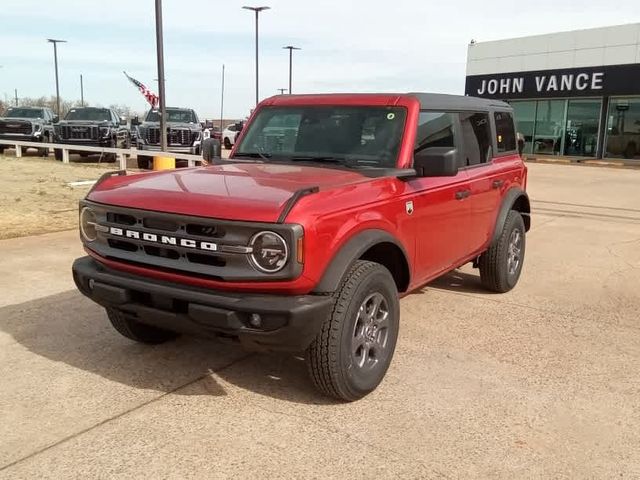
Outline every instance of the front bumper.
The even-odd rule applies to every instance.
[[[111,143],[111,138],[93,139],[62,139],[58,137],[55,141],[55,143],[63,145],[89,146],[96,147],[110,147]]]
[[[197,154],[200,145],[200,141],[196,141],[193,146],[173,146],[169,145],[166,149],[170,152],[176,153],[193,154]],[[152,145],[143,143],[139,141],[137,145],[137,150],[152,151],[161,151],[160,145]]]
[[[39,131],[35,134],[0,134],[0,140],[11,141],[39,142],[41,142],[43,139]],[[5,145],[5,148],[9,148],[12,146]]]
[[[301,351],[307,348],[319,332],[324,320],[331,310],[332,300],[331,296],[293,295],[243,294],[209,290],[135,276],[109,269],[89,257],[82,257],[75,261],[72,268],[74,280],[80,292],[102,306],[119,309],[139,322],[174,331],[209,337],[235,337],[246,347],[253,350],[284,351]],[[252,314],[259,314],[263,324],[259,327],[252,327],[249,322]]]

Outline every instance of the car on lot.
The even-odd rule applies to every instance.
[[[481,281],[489,291],[507,292],[516,285],[523,269],[526,233],[530,227],[530,203],[526,192],[527,168],[521,159],[511,106],[498,101],[446,95],[416,93],[410,94],[353,94],[276,97],[262,101],[227,161],[219,158],[209,167],[130,175],[119,171],[101,178],[80,204],[80,235],[88,256],[76,260],[72,271],[79,291],[103,306],[116,331],[143,344],[170,341],[181,332],[235,340],[251,350],[305,351],[312,381],[324,394],[349,401],[361,398],[379,386],[391,362],[400,328],[400,298],[448,272],[470,262],[479,269]],[[274,126],[283,128],[279,137]]]
[[[244,122],[237,122],[226,126],[222,133],[222,144],[226,150],[230,150],[236,142],[236,141],[244,126]]]
[[[203,128],[195,111],[189,108],[182,108],[166,107],[167,131],[167,147],[170,152],[200,155],[200,150],[203,133]],[[146,152],[160,151],[160,114],[158,110],[152,109],[147,114],[143,122],[137,128],[137,149]],[[154,155],[138,154],[138,167],[142,169],[149,169]],[[187,162],[176,162],[180,166],[185,166]]]
[[[52,110],[46,107],[11,107],[6,111],[4,116],[0,118],[0,140],[13,140],[17,141],[49,143],[53,141],[54,135],[54,129],[53,124],[59,120]],[[48,148],[39,148],[38,152],[44,156],[48,155]],[[8,147],[0,144],[0,154]]]
[[[54,140],[57,144],[97,147],[120,148],[131,148],[131,137],[130,130],[125,119],[118,116],[117,112],[109,108],[91,107],[76,107],[69,110],[64,119],[57,123],[54,128],[55,133]],[[62,149],[57,147],[54,151],[56,160],[62,160]],[[83,158],[92,154],[89,152],[79,150],[70,150],[70,153],[79,153]],[[104,154],[106,161],[115,161],[116,155],[112,153]]]
[[[203,124],[203,140],[207,138],[212,138],[221,141],[222,139],[222,132],[219,126],[215,125],[210,121],[208,121]]]

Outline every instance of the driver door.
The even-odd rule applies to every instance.
[[[469,201],[470,186],[467,171],[461,168],[455,177],[422,177],[413,179],[407,182],[407,190],[412,192],[411,197],[413,204],[413,224],[416,241],[416,254],[414,262],[414,271],[418,284],[429,280],[457,266],[469,253],[468,229],[471,221],[471,205]],[[419,116],[416,144],[416,149],[432,147],[456,147],[461,152],[459,117],[457,113],[424,111]]]

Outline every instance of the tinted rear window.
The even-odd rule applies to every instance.
[[[513,118],[512,114],[509,112],[495,112],[494,114],[496,126],[497,148],[498,153],[510,152],[516,150],[516,136]]]

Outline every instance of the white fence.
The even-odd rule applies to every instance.
[[[103,147],[95,147],[79,145],[33,142],[28,142],[8,140],[0,140],[0,145],[15,148],[17,158],[22,157],[23,149],[29,148],[48,149],[55,149],[62,150],[62,163],[69,163],[69,155],[70,151],[79,152],[106,154],[115,154],[118,162],[120,170],[127,170],[127,159],[132,156],[142,155],[154,157],[160,156],[187,160],[189,168],[195,166],[195,161],[202,161],[202,156],[172,152],[167,152],[148,150],[138,150],[134,148],[126,149]]]

